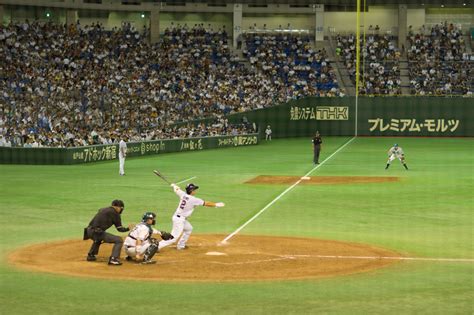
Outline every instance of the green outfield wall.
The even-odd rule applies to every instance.
[[[418,97],[360,97],[357,106],[357,125],[358,135],[368,136],[474,136],[474,98]],[[332,98],[309,97],[298,100],[294,100],[284,104],[269,108],[231,115],[229,119],[232,122],[241,122],[245,116],[251,122],[257,123],[261,137],[267,125],[271,126],[273,136],[277,138],[290,137],[311,136],[317,129],[325,136],[355,135],[356,101],[354,97]]]
[[[118,159],[118,145],[100,145],[72,148],[10,148],[0,147],[0,164],[48,164],[65,165],[105,161]],[[208,137],[151,141],[139,142],[131,142],[127,143],[128,151],[127,158],[148,155],[175,152],[196,151],[208,149],[254,145],[258,144],[259,139],[257,134],[250,134],[246,135]]]

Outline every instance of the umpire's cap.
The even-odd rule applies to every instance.
[[[195,185],[192,183],[191,183],[187,185],[185,189],[186,189],[186,193],[189,194],[191,194],[191,192],[198,189],[199,187]]]
[[[121,200],[113,200],[112,202],[112,206],[114,206],[124,208],[124,202]]]

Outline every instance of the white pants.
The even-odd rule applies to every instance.
[[[124,171],[125,157],[122,157],[119,153],[119,175],[124,175],[125,173]]]
[[[392,154],[389,158],[387,162],[387,164],[390,164],[394,159],[398,158],[403,165],[404,161],[404,160],[401,155],[398,155],[398,156],[394,154]]]
[[[177,246],[178,249],[181,249],[185,247],[188,240],[192,232],[193,228],[189,221],[183,217],[179,217],[175,215],[172,217],[173,223],[173,227],[171,233],[174,238],[166,241],[159,241],[159,248],[160,250],[165,247],[174,243],[179,239]]]
[[[136,247],[128,247],[125,245],[124,244],[125,253],[129,256],[133,258],[135,258],[137,254],[142,256],[151,244],[149,241],[146,241],[140,245],[138,253],[136,250]]]

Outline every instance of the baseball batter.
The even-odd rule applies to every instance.
[[[146,212],[143,216],[141,222],[134,227],[125,239],[124,244],[124,249],[127,255],[126,260],[130,261],[135,260],[143,264],[152,264],[156,262],[151,258],[158,252],[158,241],[151,236],[156,235],[160,235],[164,240],[173,239],[172,235],[166,232],[157,230],[152,227],[156,222],[156,214],[152,212]]]
[[[174,243],[179,239],[177,246],[178,251],[187,248],[186,244],[192,232],[193,228],[188,219],[192,214],[196,206],[219,207],[223,207],[226,205],[222,202],[218,202],[216,203],[203,200],[194,196],[199,187],[191,183],[185,187],[186,192],[182,191],[176,184],[171,184],[172,189],[180,199],[178,206],[172,218],[173,226],[171,233],[173,238],[169,240],[159,242],[159,250]]]
[[[389,157],[386,165],[385,169],[388,169],[392,161],[396,158],[398,158],[407,171],[408,169],[405,160],[404,152],[402,148],[397,145],[399,144],[394,144],[394,146],[389,149],[388,154]]]
[[[125,174],[124,168],[126,155],[127,155],[127,145],[123,138],[122,138],[119,143],[119,174],[120,176],[124,176]]]

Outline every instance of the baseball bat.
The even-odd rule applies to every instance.
[[[170,185],[171,185],[171,182],[166,179],[158,170],[153,170],[153,173],[158,176],[162,179],[167,183]]]

